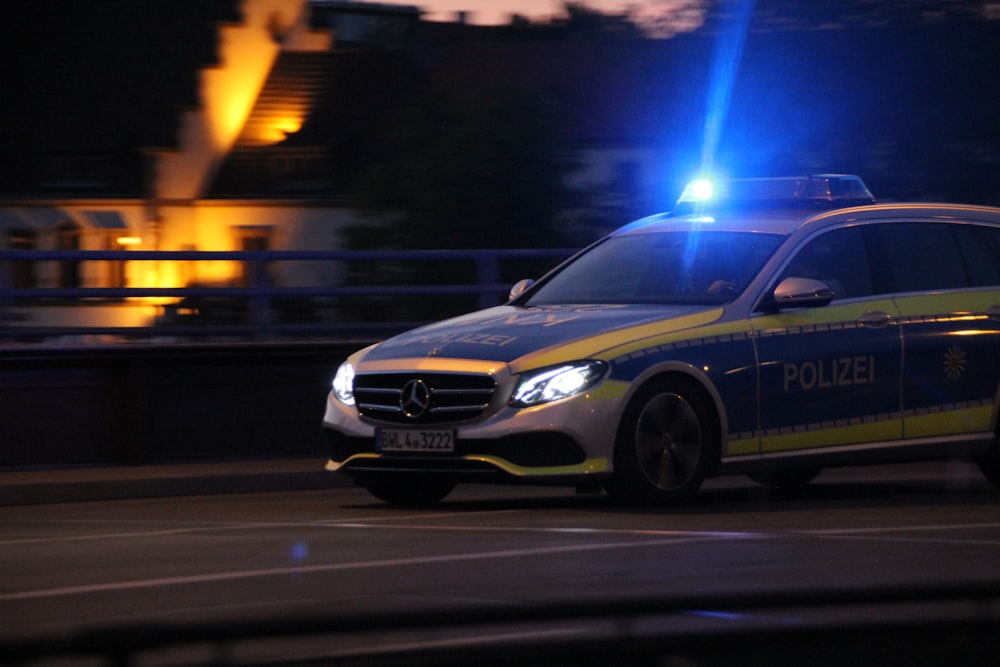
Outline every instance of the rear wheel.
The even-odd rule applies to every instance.
[[[435,503],[446,497],[455,487],[454,483],[445,479],[395,476],[388,476],[365,480],[364,485],[370,493],[380,500],[391,504],[410,505],[426,505]]]
[[[700,487],[714,459],[717,444],[711,418],[698,386],[684,378],[656,381],[640,389],[627,408],[617,434],[614,458],[614,475],[607,488],[611,494],[629,501],[656,504],[670,504],[690,499]]]

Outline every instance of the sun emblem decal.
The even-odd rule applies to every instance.
[[[947,350],[945,354],[944,365],[944,372],[947,378],[951,381],[956,381],[964,374],[966,367],[966,355],[963,349],[957,345],[952,345]]]

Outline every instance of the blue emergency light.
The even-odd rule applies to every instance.
[[[674,208],[674,214],[701,213],[712,210],[738,208],[837,208],[875,203],[875,199],[859,176],[844,174],[819,174],[810,176],[796,177],[731,179],[714,182],[707,179],[698,179],[688,183]]]

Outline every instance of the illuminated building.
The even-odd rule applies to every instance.
[[[260,150],[281,144],[300,130],[324,85],[334,47],[335,25],[313,27],[307,0],[188,0],[169,5],[159,16],[139,16],[130,0],[70,8],[64,3],[42,1],[30,7],[28,23],[53,37],[22,54],[35,68],[12,73],[25,90],[48,91],[54,95],[19,113],[18,102],[6,106],[25,145],[7,143],[0,165],[9,193],[0,204],[0,249],[75,250],[212,250],[315,249],[337,247],[337,230],[357,220],[333,193],[297,192],[294,187],[260,196],[218,196],[212,190],[224,162],[230,179],[247,163],[266,172],[282,161],[291,166],[327,160],[315,148],[277,148],[277,156]],[[0,272],[0,287],[28,288],[133,287],[177,287],[195,285],[238,285],[243,279],[243,267],[232,261],[188,262],[58,262],[12,262],[10,270]],[[146,326],[154,321],[164,300],[152,298],[74,308],[59,304],[4,308],[4,323],[19,326]],[[338,14],[349,35],[370,24],[419,21],[416,8],[314,1],[311,8]],[[99,127],[92,140],[69,134],[38,142],[30,119],[66,106],[65,99],[95,99],[115,118],[99,119],[97,110],[65,115],[78,131]],[[172,101],[167,94],[143,93],[170,83],[161,76],[166,70],[176,77],[195,77],[195,84]],[[295,284],[331,284],[329,273],[309,267]],[[81,49],[81,72],[87,67],[89,90],[76,89],[76,77],[68,76]],[[150,101],[164,105],[154,118],[142,118],[137,109],[149,108]],[[122,74],[114,65],[128,61],[144,62],[151,75],[136,65]],[[100,52],[103,41],[125,50],[108,56]],[[198,62],[185,70],[186,48],[197,52]],[[116,35],[121,26],[134,28],[135,35]],[[130,124],[148,126],[126,135]]]

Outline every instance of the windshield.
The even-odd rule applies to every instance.
[[[732,300],[744,289],[781,242],[783,236],[750,232],[680,231],[632,234],[612,237],[591,249],[545,281],[532,295],[525,305],[542,305],[592,303],[638,304],[722,304]]]

